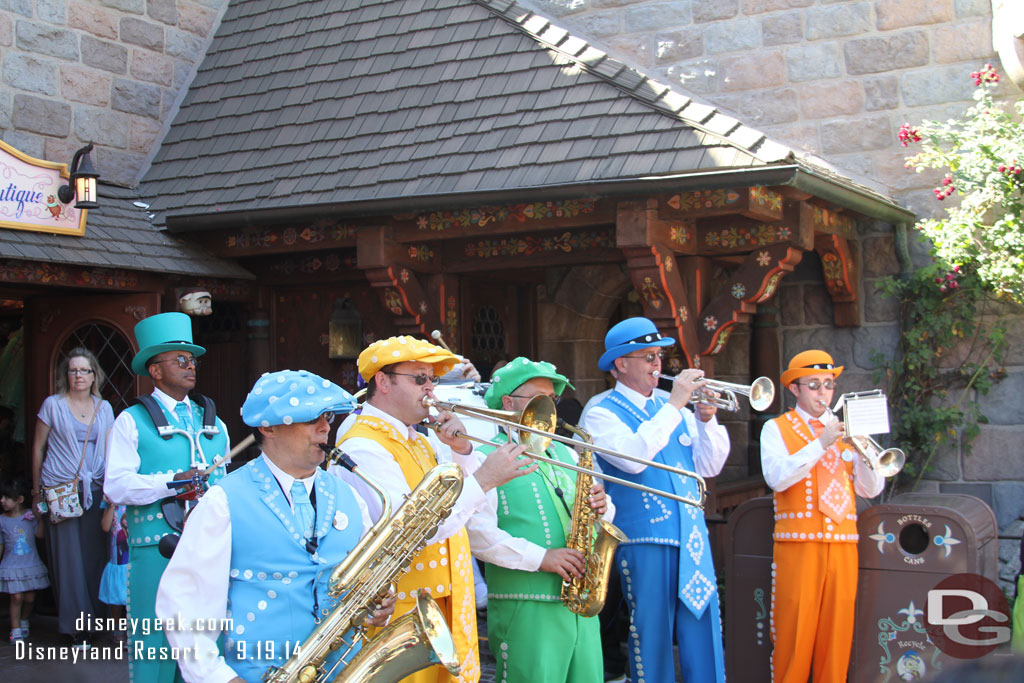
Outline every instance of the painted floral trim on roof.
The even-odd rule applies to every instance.
[[[556,235],[515,237],[492,240],[482,240],[466,244],[465,255],[471,258],[486,258],[502,256],[521,256],[549,252],[558,252],[569,253],[576,251],[599,248],[613,248],[616,244],[611,230],[567,232]]]
[[[510,218],[519,222],[556,218],[570,217],[593,212],[595,205],[595,200],[566,200],[562,201],[539,202],[513,205],[506,207],[486,207],[422,214],[417,217],[416,224],[420,230],[428,230],[441,232],[447,230],[474,227],[480,228],[502,223]]]
[[[749,246],[756,247],[771,244],[789,239],[791,235],[790,227],[768,224],[760,224],[752,227],[732,227],[710,231],[705,236],[706,245],[714,247],[719,246],[728,248]]]

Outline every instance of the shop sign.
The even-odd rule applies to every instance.
[[[69,183],[68,164],[52,162],[34,158],[0,141],[0,228],[17,229],[59,234],[84,235],[88,210],[74,208],[74,202],[63,204],[58,197],[58,188]]]

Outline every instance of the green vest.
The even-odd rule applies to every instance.
[[[140,457],[139,474],[174,474],[191,469],[191,452],[189,440],[185,435],[175,434],[166,440],[160,437],[147,411],[142,405],[136,404],[127,409],[134,419],[138,430],[138,452]],[[175,532],[165,520],[161,508],[163,499],[144,505],[127,505],[128,541],[133,546],[157,545],[161,537]],[[227,431],[223,422],[218,419],[217,424],[221,432],[211,438],[204,436],[197,438],[208,465],[227,452]],[[202,425],[203,409],[190,399],[195,424]],[[213,484],[224,475],[223,467],[210,474],[209,483]],[[163,409],[170,425],[177,425],[176,417]]]
[[[497,511],[498,527],[513,536],[523,538],[544,548],[565,548],[567,530],[563,526],[557,508],[565,509],[562,502],[551,492],[557,484],[552,472],[558,467],[541,461],[537,470],[531,474],[516,478],[497,489],[498,504]],[[489,599],[560,601],[562,581],[558,574],[542,571],[531,572],[510,569],[487,563],[485,569]],[[552,442],[545,455],[570,464],[575,464],[569,448],[557,442]],[[565,503],[571,512],[575,493],[576,472],[560,467],[572,483],[571,490],[562,490]],[[484,445],[477,450],[486,455],[496,448]],[[499,434],[493,441],[507,442],[507,435]]]

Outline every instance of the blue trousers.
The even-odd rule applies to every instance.
[[[678,645],[682,679],[686,683],[724,683],[725,673],[720,613],[717,591],[710,599],[700,618],[696,618],[690,610],[678,597],[678,572],[681,550],[674,546],[650,544],[629,544],[618,547],[617,557],[623,592],[629,608],[631,625],[628,643],[628,654],[631,683],[665,683],[676,680],[672,644]]]

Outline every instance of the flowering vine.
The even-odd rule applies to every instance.
[[[903,146],[920,145],[919,151],[907,160],[907,168],[946,170],[940,185],[933,190],[936,200],[944,202],[945,217],[921,220],[915,227],[922,239],[931,242],[931,262],[903,276],[883,279],[879,286],[883,294],[899,301],[901,334],[895,357],[876,353],[873,359],[886,379],[892,416],[892,440],[907,452],[907,463],[900,482],[914,486],[931,467],[941,446],[958,441],[968,454],[972,440],[987,421],[976,399],[1006,374],[1001,364],[1006,348],[1005,315],[1024,302],[1024,234],[1021,224],[1024,206],[1019,160],[1024,158],[1024,134],[1013,118],[1024,115],[1024,100],[1015,104],[1016,115],[1008,112],[994,101],[993,92],[1000,78],[991,64],[970,75],[978,87],[974,95],[975,102],[959,120],[902,125],[897,136]]]

